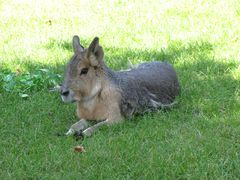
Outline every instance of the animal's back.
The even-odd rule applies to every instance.
[[[132,70],[116,72],[116,78],[115,82],[121,91],[122,95],[122,99],[120,107],[123,115],[127,117],[131,116],[135,111],[140,113],[157,108],[167,106],[174,102],[175,98],[179,93],[180,89],[179,84],[176,73],[172,66],[170,64],[163,62],[152,62],[150,63],[145,63],[141,64],[135,68],[131,69]]]

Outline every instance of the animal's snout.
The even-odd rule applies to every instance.
[[[67,88],[60,84],[60,94],[64,96],[68,96],[70,92],[69,91]]]
[[[65,86],[61,84],[59,85],[60,87],[60,91],[61,97],[63,101],[64,102],[68,103],[69,102],[74,102],[74,97],[73,99],[74,95],[73,97],[73,92]]]
[[[61,94],[65,96],[68,96],[69,95],[69,91],[67,89],[66,91],[62,91]]]

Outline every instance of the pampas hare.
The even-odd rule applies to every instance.
[[[179,94],[180,88],[176,72],[170,64],[163,62],[156,62],[144,63],[125,71],[114,71],[107,67],[104,62],[104,52],[102,48],[99,44],[99,38],[95,37],[88,48],[84,49],[79,40],[79,36],[73,36],[73,45],[74,53],[67,67],[63,84],[60,87],[61,95],[63,102],[75,102],[77,105],[77,113],[80,119],[77,123],[73,124],[66,135],[72,134],[77,132],[81,132],[83,136],[91,136],[98,128],[104,124],[108,124],[109,125],[120,121],[125,118],[130,118],[135,113],[143,113],[150,110],[155,110],[164,107],[171,107],[174,103],[175,97]],[[95,120],[97,123],[89,128],[86,120]]]

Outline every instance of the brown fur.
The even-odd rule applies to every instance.
[[[77,123],[75,123],[69,130],[72,134],[72,129],[80,131],[84,130],[82,135],[89,136],[99,127],[104,124],[111,124],[118,121],[122,119],[121,111],[119,106],[120,106],[121,95],[120,90],[115,87],[111,83],[107,77],[103,69],[105,65],[103,61],[103,56],[104,54],[102,48],[99,44],[98,38],[95,38],[87,49],[83,49],[79,42],[79,39],[76,35],[73,39],[74,54],[69,64],[65,77],[65,81],[61,88],[61,92],[63,101],[68,102],[75,100],[77,105],[77,114],[81,120]],[[85,120],[103,121],[93,126],[86,129],[85,124],[86,124]],[[81,73],[85,70],[83,69],[87,69],[87,73]]]
[[[77,102],[77,113],[80,118],[91,120],[95,120],[97,121],[102,120],[109,119],[113,121],[121,119],[120,107],[119,107],[121,96],[119,92],[116,88],[109,86],[109,82],[105,82],[103,86],[101,91],[91,100],[86,102]]]
[[[64,102],[71,102],[76,101],[77,107],[77,113],[80,119],[80,121],[72,125],[66,135],[76,132],[80,132],[85,136],[90,136],[100,127],[105,124],[109,125],[113,123],[119,122],[125,117],[130,117],[135,113],[143,113],[151,110],[155,110],[159,107],[171,107],[174,103],[174,99],[179,93],[180,88],[175,70],[173,68],[170,64],[158,62],[144,63],[128,71],[122,71],[114,72],[106,66],[103,59],[104,55],[103,49],[99,44],[99,40],[96,36],[87,49],[85,49],[80,44],[78,36],[74,36],[73,39],[74,54],[68,66],[65,76],[64,84],[61,87],[61,94]],[[94,125],[87,128],[87,124],[86,120],[93,120],[98,122]]]

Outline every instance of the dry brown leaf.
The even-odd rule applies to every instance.
[[[86,152],[83,146],[79,145],[74,147],[75,152],[81,152],[79,153]]]

